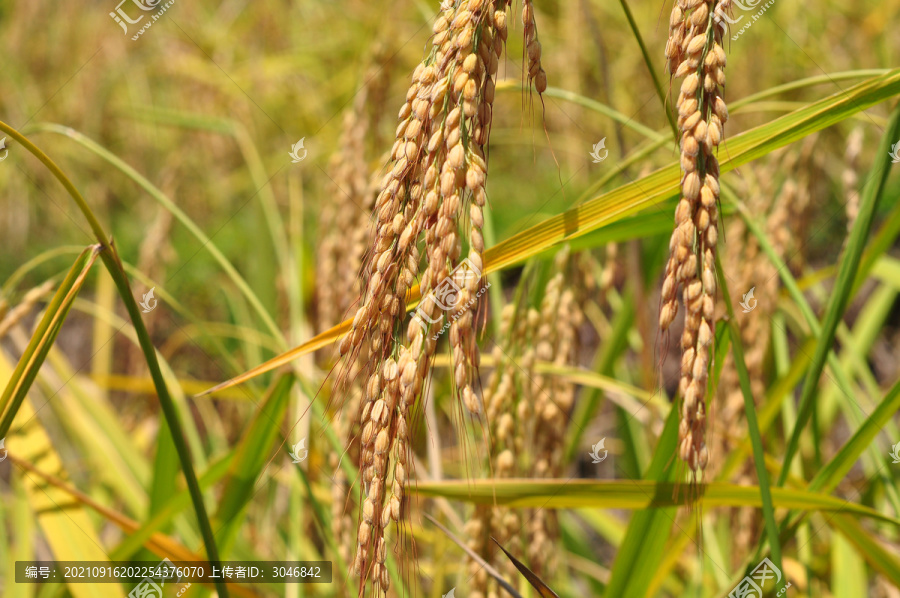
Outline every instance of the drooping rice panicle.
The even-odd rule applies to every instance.
[[[756,236],[752,234],[740,218],[736,218],[729,230],[723,264],[731,279],[732,293],[741,296],[753,288],[754,296],[746,305],[753,311],[735,321],[744,347],[744,360],[749,374],[751,395],[759,402],[765,395],[765,359],[770,346],[771,319],[777,304],[772,299],[780,293],[780,278],[771,260],[762,250]],[[765,221],[764,233],[771,241],[776,254],[783,260],[795,252],[802,255],[802,248],[795,246],[794,232],[806,217],[805,210],[809,204],[810,168],[810,154],[808,146],[805,151],[775,152],[757,172],[752,168],[745,171],[745,186],[738,188],[739,196],[745,197],[748,211]],[[728,454],[737,449],[746,430],[744,400],[732,354],[728,353],[718,383],[718,408],[714,419],[717,428],[712,439],[712,454]],[[763,520],[759,510],[747,507],[734,507],[722,513],[730,521],[733,538],[738,545],[748,545],[760,532]],[[747,460],[729,481],[740,484],[753,484],[757,476],[752,461]],[[718,463],[712,462],[708,471],[711,476],[719,477]],[[780,181],[780,173],[787,173]]]
[[[672,12],[666,54],[670,73],[677,79],[683,78],[677,102],[681,155],[681,199],[675,213],[675,229],[670,240],[670,255],[666,268],[661,300],[660,327],[665,332],[672,323],[678,309],[677,292],[680,286],[685,310],[680,384],[681,410],[679,455],[695,474],[705,469],[710,457],[706,441],[706,387],[715,323],[714,319],[717,282],[715,273],[718,232],[719,170],[715,152],[723,137],[723,127],[728,115],[722,92],[726,59],[722,43],[723,29],[714,17],[719,4],[717,0],[677,0]]]
[[[553,269],[557,272],[542,290],[540,310],[510,302],[502,312],[499,340],[492,353],[494,368],[484,393],[486,413],[491,435],[491,470],[494,478],[500,479],[523,476],[552,478],[562,474],[564,441],[575,399],[575,385],[555,375],[543,373],[537,367],[538,361],[563,366],[572,366],[577,362],[578,332],[582,322],[581,300],[585,278],[581,276],[582,261],[563,250],[558,255]],[[559,534],[555,513],[545,510],[536,510],[523,517],[516,509],[497,505],[486,508],[477,507],[466,525],[469,547],[511,579],[518,579],[514,565],[495,548],[492,537],[509,550],[520,550],[526,554],[528,566],[539,575],[546,574],[556,566],[552,548]],[[498,590],[478,563],[472,562],[468,568],[472,580],[469,595],[475,598],[494,596]],[[530,278],[519,283],[527,289]],[[528,540],[523,542],[523,530]]]
[[[361,292],[359,275],[371,233],[370,220],[374,198],[371,181],[369,180],[365,141],[371,125],[363,109],[367,95],[365,87],[351,111],[346,113],[338,150],[331,160],[328,173],[332,181],[332,201],[324,203],[320,217],[321,229],[325,233],[319,244],[317,274],[321,282],[316,285],[316,303],[319,328],[326,329],[345,318],[349,309]]]
[[[354,568],[364,581],[372,579],[377,592],[386,592],[390,586],[385,561],[385,531],[392,522],[400,522],[405,487],[409,474],[410,420],[427,378],[444,317],[449,318],[453,389],[469,413],[481,413],[481,404],[473,386],[479,359],[475,336],[475,319],[482,287],[484,241],[483,234],[487,165],[485,150],[491,125],[496,75],[506,36],[506,0],[460,0],[441,4],[442,12],[434,25],[431,52],[415,70],[399,120],[388,172],[384,175],[375,201],[373,238],[363,270],[363,285],[359,306],[350,329],[341,343],[345,377],[355,356],[365,352],[369,360],[359,374],[367,380],[360,414],[361,468],[364,496]],[[403,335],[407,295],[418,277],[422,301]],[[420,273],[419,261],[423,255],[426,263]],[[463,240],[469,244],[463,261]]]

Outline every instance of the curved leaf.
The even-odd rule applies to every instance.
[[[613,223],[663,200],[678,192],[680,177],[680,164],[673,163],[639,180],[624,185],[533,226],[488,249],[485,253],[485,274],[508,268],[553,247]],[[724,173],[847,118],[852,115],[900,93],[900,69],[894,69],[882,75],[871,78],[852,87],[738,135],[723,145],[720,170]],[[326,346],[343,336],[349,329],[352,321],[348,319],[302,344],[234,378],[205,391],[198,396],[209,394],[247,381],[290,362],[296,358]],[[410,291],[408,309],[413,309],[420,295],[417,287]]]
[[[438,482],[420,481],[409,491],[420,496],[441,497],[479,504],[493,504],[512,507],[553,509],[587,507],[622,509],[641,509],[677,506],[696,501],[701,507],[744,506],[761,508],[760,487],[725,483],[698,484],[692,492],[697,498],[688,495],[679,484],[638,480],[621,480],[599,481],[576,479],[535,480],[531,479],[504,479],[500,480],[442,481]],[[802,490],[772,487],[772,499],[775,507],[812,511],[836,512],[840,511],[889,522],[900,527],[900,520],[865,506],[827,495]]]

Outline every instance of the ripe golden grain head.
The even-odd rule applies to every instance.
[[[715,152],[723,137],[723,127],[728,115],[720,90],[725,83],[724,70],[726,59],[722,44],[722,31],[715,20],[708,17],[717,10],[718,0],[678,0],[672,11],[666,53],[669,72],[683,79],[676,104],[681,141],[682,197],[676,209],[675,226],[670,242],[670,256],[666,266],[662,290],[659,323],[664,332],[670,327],[678,310],[677,292],[680,286],[686,313],[682,341],[682,359],[679,392],[682,398],[681,411],[679,456],[695,473],[705,469],[710,458],[706,441],[706,389],[714,327],[716,288],[716,248],[718,237],[718,163]]]
[[[383,557],[386,527],[400,519],[404,489],[408,476],[407,459],[410,410],[420,395],[437,343],[435,338],[444,315],[451,319],[449,336],[453,362],[453,383],[460,401],[471,413],[479,413],[482,407],[473,387],[479,357],[475,336],[475,319],[484,261],[483,216],[487,167],[483,148],[491,126],[496,74],[506,35],[506,0],[466,0],[442,3],[442,13],[433,26],[432,52],[415,70],[399,118],[389,166],[372,209],[376,216],[369,256],[363,270],[364,286],[350,331],[341,342],[341,354],[351,359],[364,349],[371,358],[361,416],[361,473],[367,489],[358,538],[356,569],[385,593],[389,586]],[[464,237],[468,238],[470,275],[458,281],[460,301],[446,315],[427,296],[460,265]],[[421,318],[408,324],[405,344],[397,341],[406,309],[406,294],[418,276],[423,300]],[[540,61],[540,47],[532,18],[526,32],[529,57]],[[420,273],[417,244],[424,238],[425,268]],[[459,230],[467,215],[468,227]]]

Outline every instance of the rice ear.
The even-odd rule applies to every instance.
[[[682,198],[677,208],[662,290],[659,324],[663,332],[670,327],[678,310],[677,290],[681,288],[685,312],[682,346],[683,355],[679,387],[682,398],[679,455],[695,474],[705,469],[710,458],[706,440],[706,406],[705,401],[715,322],[716,279],[715,274],[718,231],[719,169],[715,151],[723,137],[723,127],[727,111],[720,91],[725,82],[725,54],[722,45],[722,29],[707,15],[729,8],[717,0],[677,0],[672,12],[666,53],[669,72],[683,79],[676,107],[681,138]]]
[[[399,118],[391,159],[375,199],[373,237],[363,269],[363,283],[356,317],[340,348],[346,364],[362,353],[368,356],[366,394],[359,411],[362,439],[360,472],[364,485],[364,513],[372,513],[371,522],[365,518],[360,522],[355,567],[358,574],[373,581],[377,593],[389,590],[389,579],[384,561],[387,526],[400,520],[409,467],[411,409],[422,393],[445,317],[449,317],[454,387],[457,397],[470,413],[479,413],[482,407],[474,389],[479,357],[475,334],[475,316],[484,285],[482,277],[484,244],[483,234],[487,166],[484,150],[490,129],[498,60],[506,38],[506,0],[463,0],[442,3],[442,13],[435,23],[432,51],[414,72]],[[406,293],[419,276],[422,301],[409,325],[404,327]],[[539,75],[540,46],[532,17],[526,24],[526,47]],[[419,244],[423,241],[426,266],[419,272]],[[455,287],[455,295],[442,292],[449,283]],[[463,255],[463,238],[468,238],[468,253]],[[406,329],[405,344],[397,331]],[[461,226],[468,215],[468,227]]]

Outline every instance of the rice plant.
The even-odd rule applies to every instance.
[[[672,4],[474,0],[430,2],[126,2],[105,6],[79,1],[57,5],[14,3],[0,8],[4,93],[0,95],[0,224],[4,238],[0,275],[0,596],[171,596],[402,597],[900,596],[900,351],[900,241],[900,74],[893,0],[868,1],[852,11],[827,0],[814,5],[676,0]]]

